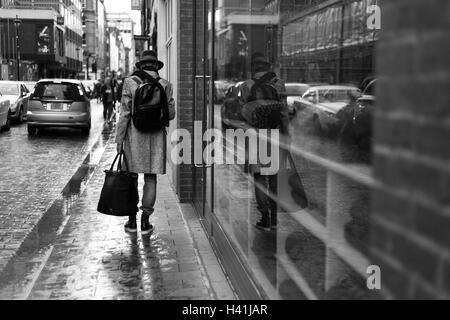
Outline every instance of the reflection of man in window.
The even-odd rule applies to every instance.
[[[283,103],[283,108],[281,112],[281,123],[280,130],[281,136],[280,143],[289,144],[290,137],[289,130],[289,119],[286,98],[286,88],[283,80],[278,77],[271,70],[271,65],[261,53],[256,53],[252,55],[251,64],[252,80],[248,80],[243,83],[241,87],[240,97],[243,103],[249,102],[251,94],[251,89],[257,79],[267,78],[271,86],[275,88]],[[277,226],[277,203],[272,197],[268,196],[268,192],[272,196],[277,196],[277,175],[265,175],[261,174],[261,166],[257,165],[251,165],[251,170],[253,174],[255,182],[255,195],[258,209],[262,215],[261,219],[256,225],[257,228],[265,231],[269,231]]]

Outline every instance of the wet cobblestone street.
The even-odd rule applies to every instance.
[[[82,136],[79,130],[69,129],[47,129],[38,136],[34,137],[27,136],[27,123],[13,126],[10,132],[1,132],[0,137],[0,158],[2,162],[0,169],[0,271],[4,268],[9,260],[18,249],[28,234],[36,225],[39,220],[52,203],[54,199],[60,195],[64,187],[77,170],[80,165],[94,148],[101,152],[105,141],[109,137],[107,132],[104,137],[100,135],[104,130],[101,105],[96,103],[92,102],[92,128],[89,137]]]
[[[43,164],[30,165],[30,174],[36,175],[35,179],[30,178],[30,189],[26,189],[23,198],[23,204],[17,200],[18,195],[1,198],[2,215],[8,217],[19,212],[12,223],[7,224],[8,220],[2,220],[2,260],[3,270],[0,274],[0,299],[134,299],[235,299],[234,294],[194,213],[187,210],[182,210],[170,185],[168,176],[159,176],[156,209],[151,221],[155,226],[155,232],[150,236],[125,234],[123,226],[127,218],[110,217],[96,212],[97,204],[104,178],[103,170],[109,167],[115,154],[114,131],[99,125],[97,133],[98,140],[82,162],[82,153],[68,150],[72,146],[82,146],[82,150],[89,150],[86,141],[67,142],[59,157],[48,155],[49,159],[59,158],[60,162],[50,166],[55,174],[44,179],[39,179],[42,173],[37,166],[45,170],[50,170]],[[5,169],[2,173],[2,188],[6,188],[6,179],[13,180]],[[39,188],[45,189],[40,201],[36,200]],[[68,160],[63,165],[66,156]]]

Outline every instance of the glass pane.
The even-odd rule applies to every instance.
[[[222,132],[224,163],[214,165],[214,212],[250,271],[271,299],[315,299],[342,298],[345,291],[346,298],[367,298],[373,296],[365,284],[366,267],[370,265],[367,250],[370,197],[372,134],[372,116],[375,105],[375,47],[379,37],[380,28],[372,27],[369,6],[379,6],[378,0],[358,0],[349,2],[325,1],[251,1],[217,0],[215,10],[214,55],[214,126]]]

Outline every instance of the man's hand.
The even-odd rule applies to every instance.
[[[117,153],[120,153],[122,150],[122,144],[117,144],[116,147]]]

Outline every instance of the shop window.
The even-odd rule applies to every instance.
[[[375,0],[335,1],[278,1],[280,6],[273,6],[267,1],[231,1],[223,0],[216,11],[214,90],[214,126],[223,133],[224,153],[232,151],[230,158],[237,161],[214,166],[214,175],[207,183],[212,184],[214,212],[224,231],[248,268],[270,298],[285,299],[372,298],[375,293],[366,288],[366,269],[370,265],[368,249],[371,191],[374,181],[372,174],[373,114],[375,106],[375,51],[380,31],[367,28],[369,16],[368,6],[380,4]],[[280,140],[271,140],[272,136],[258,133],[259,123],[253,121],[264,116],[252,117],[257,112],[247,104],[253,99],[264,100],[264,95],[253,96],[251,88],[268,70],[276,74],[266,80],[277,92],[283,108]],[[261,146],[260,141],[278,148],[280,154],[278,174],[261,174],[261,163],[249,163],[249,155],[244,152],[251,144]],[[230,130],[255,130],[257,137],[256,142],[248,135],[241,149],[233,147],[235,137],[225,135]]]

